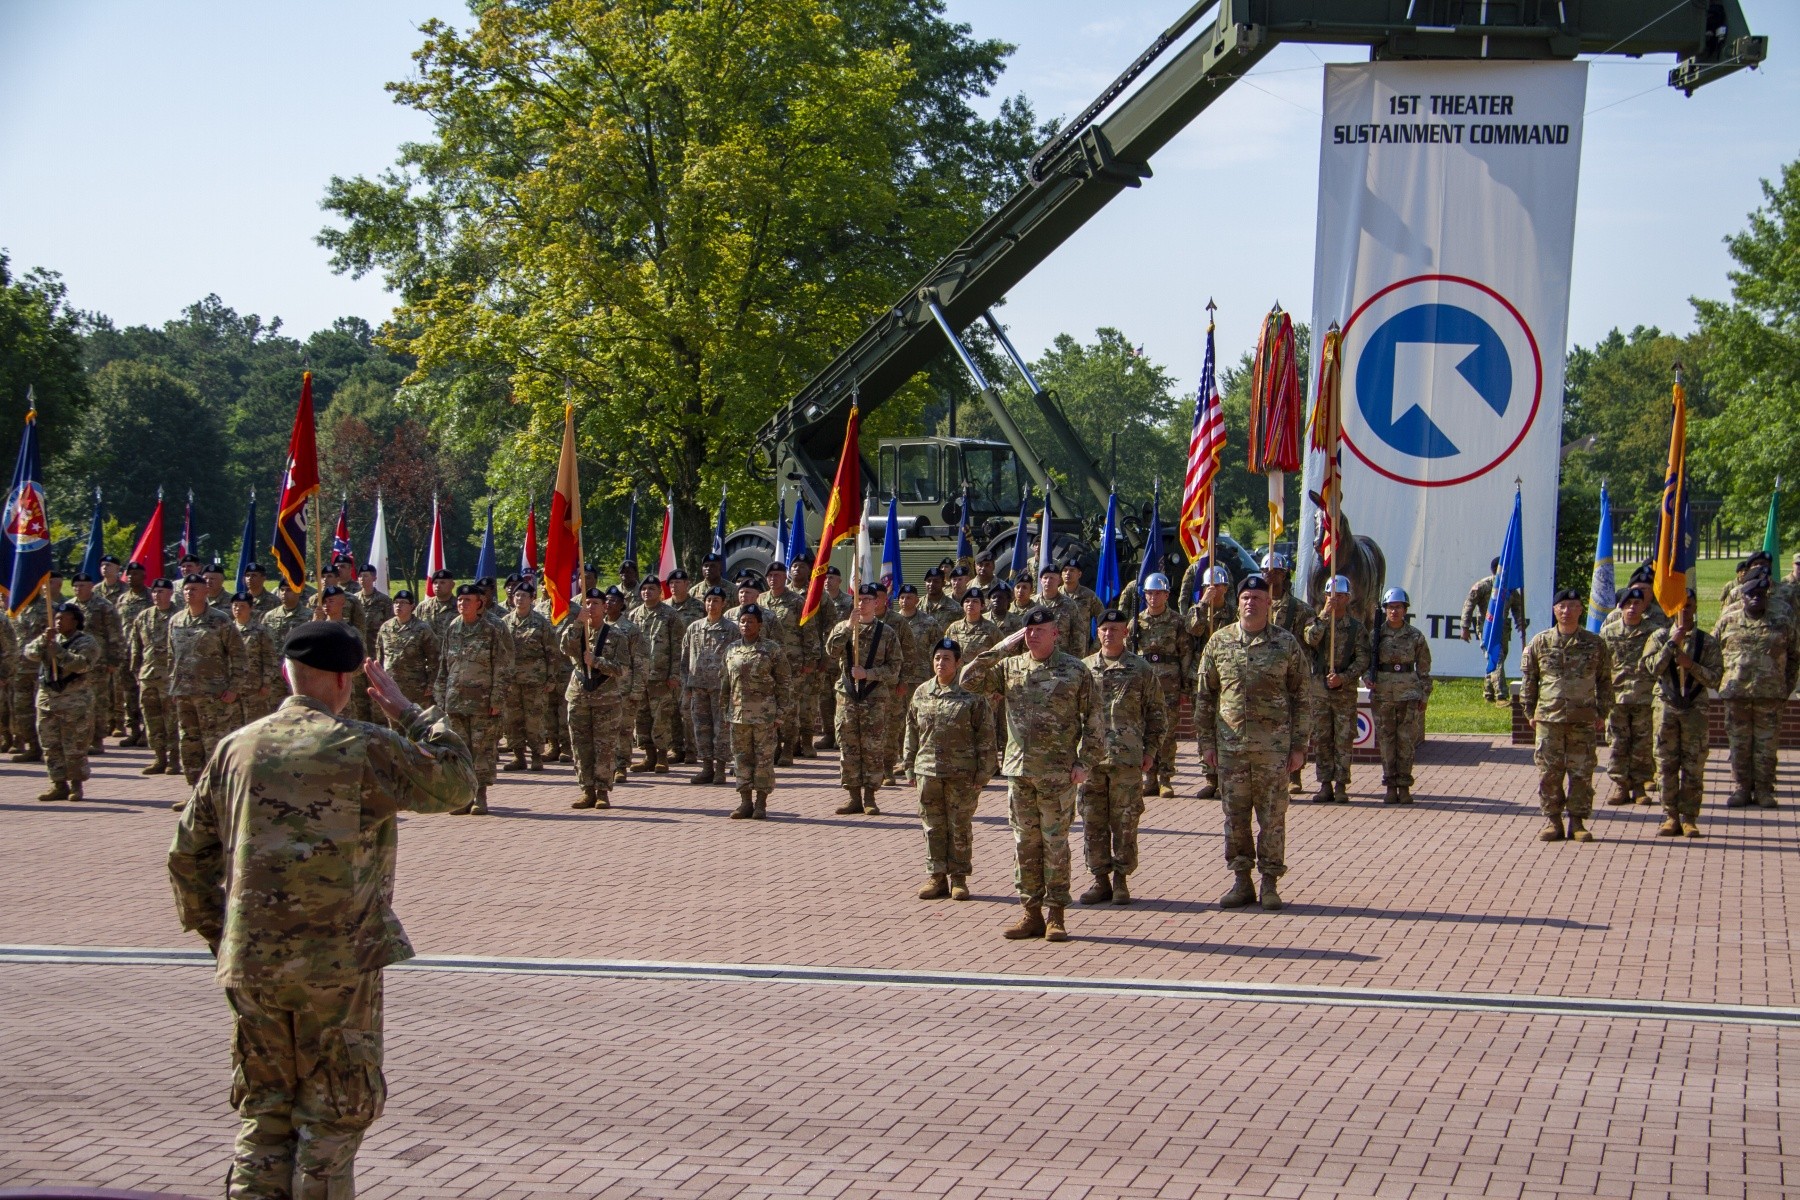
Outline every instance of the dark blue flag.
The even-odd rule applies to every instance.
[[[52,552],[45,494],[41,485],[35,404],[28,395],[30,407],[26,417],[14,475],[3,516],[4,546],[0,550],[0,578],[6,581],[9,611],[15,618],[41,595],[51,569]]]
[[[629,504],[627,525],[623,558],[636,564],[637,560],[637,521],[638,499],[635,488],[631,495]]]
[[[104,554],[101,491],[96,487],[93,508],[86,550],[79,570],[97,583],[101,578],[101,560]]]
[[[1028,539],[1031,496],[1029,484],[1023,492],[1011,558],[1008,569],[1009,577],[1016,580],[1022,572],[1028,569]]]
[[[1111,608],[1117,604],[1121,593],[1121,576],[1119,558],[1117,518],[1117,496],[1115,492],[1109,494],[1107,511],[1101,539],[1094,589],[1103,606]]]
[[[1161,570],[1161,560],[1163,552],[1163,533],[1160,517],[1160,489],[1159,483],[1153,495],[1152,512],[1146,535],[1145,546],[1137,577],[1136,608],[1141,611],[1145,605],[1145,582],[1150,575]]]
[[[496,553],[493,524],[493,505],[490,500],[487,510],[485,534],[476,565],[474,576],[477,580],[496,578]]]
[[[792,518],[788,525],[788,536],[785,550],[786,560],[790,566],[797,560],[805,556],[809,549],[805,529],[803,498],[796,497]]]
[[[1522,539],[1522,496],[1516,487],[1514,508],[1504,538],[1483,632],[1483,645],[1487,655],[1487,672],[1491,674],[1499,667],[1505,642],[1503,628],[1508,602],[1513,593],[1523,589],[1524,573]]]
[[[242,533],[234,587],[234,591],[245,591],[247,586],[247,566],[256,560],[257,536],[256,532],[257,520],[255,491],[253,487],[250,491],[249,507]]]
[[[711,552],[723,556],[727,535],[727,493],[723,487],[712,541]],[[635,496],[633,511],[635,515]]]

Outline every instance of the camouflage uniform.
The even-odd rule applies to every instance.
[[[1191,643],[1191,659],[1196,669],[1200,657],[1214,633],[1237,623],[1237,609],[1228,601],[1214,608],[1198,601],[1184,609],[1182,621]],[[1218,794],[1218,767],[1206,765],[1202,758],[1200,769],[1205,783],[1199,794],[1201,798],[1211,798]],[[1186,683],[1191,687],[1193,678],[1190,670]]]
[[[739,793],[747,799],[752,792],[767,794],[774,786],[773,772],[782,698],[793,682],[783,649],[764,636],[753,642],[739,640],[724,651],[720,701],[730,724],[735,776]]]
[[[15,675],[25,670],[16,628],[11,619],[0,604],[0,742],[7,748],[11,748],[13,739],[11,711],[13,680]]]
[[[264,625],[253,617],[249,624],[232,623],[243,647],[245,666],[245,686],[235,705],[234,727],[245,725],[270,714],[287,691],[281,672],[281,654],[272,636]]]
[[[1751,617],[1741,605],[1722,614],[1712,634],[1719,641],[1723,670],[1718,692],[1726,707],[1726,723],[1735,789],[1728,804],[1738,808],[1752,803],[1769,808],[1776,807],[1775,786],[1780,713],[1800,671],[1800,653],[1796,653],[1794,631],[1771,601],[1762,618]]]
[[[676,758],[683,762],[695,762],[693,720],[685,689],[678,694],[674,739]],[[671,596],[669,603],[681,621],[684,639],[686,628],[693,623],[705,619],[703,599],[690,593],[685,600],[677,601]],[[681,652],[681,644],[678,644],[678,657]]]
[[[441,599],[434,595],[428,595],[415,605],[415,617],[431,625],[441,643],[451,623],[459,619],[460,614],[454,597]]]
[[[1501,653],[1496,669],[1487,675],[1484,685],[1484,698],[1497,702],[1509,701],[1509,690],[1505,675],[1505,662],[1509,653],[1512,631],[1515,627],[1523,638],[1528,625],[1522,588],[1516,589],[1508,596],[1500,638]],[[1461,616],[1464,629],[1472,631],[1473,639],[1479,642],[1484,638],[1486,616],[1490,606],[1496,576],[1491,575],[1476,582],[1471,588],[1465,601]]]
[[[1553,626],[1533,638],[1526,648],[1521,670],[1521,705],[1526,717],[1535,720],[1536,741],[1534,759],[1540,774],[1539,791],[1542,810],[1553,821],[1559,821],[1565,809],[1571,818],[1584,821],[1591,816],[1593,797],[1592,775],[1596,765],[1595,723],[1605,717],[1612,704],[1612,665],[1605,641],[1581,627],[1565,635]]]
[[[693,739],[692,747],[699,762],[712,773],[714,782],[723,783],[724,760],[729,750],[729,727],[721,696],[724,652],[742,637],[735,622],[724,619],[710,621],[702,614],[699,620],[689,623],[684,630],[682,652],[678,664],[683,689],[684,707],[688,711]]]
[[[75,600],[86,616],[83,631],[100,645],[102,659],[88,672],[91,677],[88,685],[94,722],[93,745],[97,750],[120,716],[114,697],[115,676],[125,659],[125,636],[118,611],[96,586],[86,602]]]
[[[1283,781],[1289,755],[1303,746],[1308,712],[1309,670],[1301,643],[1272,619],[1263,629],[1250,634],[1239,623],[1222,628],[1209,639],[1196,668],[1195,727],[1200,753],[1214,752],[1218,757],[1221,798],[1225,814],[1225,854],[1229,869],[1242,875],[1254,866],[1267,878],[1285,875],[1285,821],[1288,803]],[[1251,823],[1254,812],[1257,829],[1253,848]]]
[[[1084,824],[1084,860],[1088,871],[1097,877],[1135,872],[1138,860],[1138,825],[1143,809],[1143,763],[1163,742],[1167,713],[1156,670],[1147,660],[1128,651],[1112,660],[1099,651],[1082,660],[1098,684],[1102,705],[1104,729],[1103,749],[1094,758],[1089,779],[1079,790],[1079,808]]]
[[[854,609],[854,603],[848,595],[841,593],[834,597],[828,591],[821,595],[820,608],[809,623],[816,626],[819,648],[813,675],[823,749],[836,747],[835,739],[837,695],[833,673],[824,653],[824,640],[836,623],[849,617]]]
[[[619,640],[622,655],[630,670],[629,691],[617,716],[618,724],[615,737],[615,776],[622,775],[629,768],[635,714],[647,690],[647,673],[648,643],[641,629],[626,616],[608,623],[613,631],[608,641]]]
[[[1048,608],[1055,614],[1058,631],[1058,649],[1079,659],[1087,654],[1089,639],[1089,621],[1081,605],[1065,593],[1059,593],[1054,601],[1047,603],[1040,597],[1021,614],[1020,623],[1033,609]],[[1025,653],[1021,646],[1015,653]]]
[[[927,852],[927,874],[964,878],[972,871],[972,823],[981,792],[991,777],[995,759],[993,722],[985,700],[956,684],[942,685],[934,678],[921,682],[914,691],[907,710],[903,762],[907,775],[915,781]]]
[[[583,620],[568,619],[563,626],[558,646],[572,668],[564,692],[569,745],[579,783],[593,794],[597,804],[604,805],[615,781],[617,744],[633,687],[633,650],[627,638],[618,635],[617,625],[607,624],[594,631]],[[585,666],[585,654],[595,649],[598,665],[591,671]]]
[[[247,583],[246,588],[251,598],[252,610],[259,619],[266,619],[269,614],[281,606],[279,594],[265,588],[259,591],[251,589]]]
[[[441,650],[437,637],[429,623],[419,619],[416,614],[404,623],[396,617],[384,623],[376,633],[375,656],[392,677],[403,693],[413,702],[428,705],[433,702],[434,686]]]
[[[167,694],[174,709],[179,733],[180,765],[190,783],[196,781],[218,743],[228,731],[233,714],[230,705],[220,697],[227,692],[242,693],[246,684],[242,643],[234,632],[234,622],[209,608],[197,614],[178,606],[168,621],[170,672]]]
[[[1170,606],[1154,615],[1146,611],[1137,613],[1130,626],[1128,647],[1147,662],[1155,674],[1164,710],[1162,733],[1149,747],[1155,757],[1151,770],[1144,774],[1142,783],[1145,794],[1164,787],[1173,795],[1172,782],[1176,771],[1177,731],[1181,698],[1186,690],[1192,667],[1192,640],[1179,614]]]
[[[208,766],[175,833],[167,862],[180,922],[212,946],[235,1025],[231,1102],[241,1118],[226,1193],[235,1200],[351,1197],[355,1156],[364,1132],[380,1114],[387,1093],[382,1071],[382,968],[414,954],[391,904],[397,860],[397,811],[442,812],[467,803],[476,788],[466,748],[436,712],[415,713],[405,733],[338,717],[310,698],[290,696],[270,719],[225,737]]]
[[[130,632],[139,615],[154,604],[148,588],[132,588],[122,582],[116,590],[106,592],[117,611],[121,639],[118,658],[114,672],[114,709],[127,733],[127,744],[145,745],[143,721],[136,677],[128,665]]]
[[[517,760],[529,753],[532,760],[539,760],[549,734],[548,709],[552,700],[551,689],[563,681],[557,668],[563,660],[556,637],[547,618],[534,611],[522,617],[510,610],[502,620],[512,642],[513,666],[507,677],[504,711],[506,742]]]
[[[1313,608],[1294,594],[1290,586],[1280,597],[1271,599],[1269,619],[1299,640],[1307,626],[1316,619],[1317,614]],[[1304,791],[1300,771],[1290,773],[1290,792],[1297,794]],[[1301,729],[1306,733],[1300,740],[1302,749],[1306,750],[1310,741],[1311,725],[1310,715]]]
[[[1321,797],[1329,787],[1335,789],[1337,801],[1344,804],[1351,779],[1351,753],[1354,744],[1359,681],[1369,670],[1369,648],[1365,628],[1359,619],[1347,614],[1335,619],[1317,615],[1304,626],[1303,641],[1307,647],[1312,671],[1312,749]],[[1335,667],[1341,683],[1335,691],[1326,686],[1326,676]],[[1335,663],[1332,659],[1333,625],[1335,629]]]
[[[894,760],[887,731],[893,695],[904,670],[905,646],[894,625],[882,619],[859,626],[853,616],[835,624],[825,642],[827,660],[832,664],[838,693],[835,734],[840,751],[840,783],[855,795],[873,792],[889,774]],[[864,666],[870,678],[858,682],[850,676],[852,666]]]
[[[53,651],[46,653],[46,640],[57,636],[41,634],[29,641],[22,652],[26,662],[36,664],[39,686],[35,703],[37,732],[49,778],[53,785],[79,785],[89,777],[88,756],[93,734],[94,683],[89,681],[105,655],[99,641],[79,630],[65,641],[58,639]]]
[[[1599,635],[1607,645],[1612,665],[1613,705],[1606,722],[1611,748],[1609,773],[1617,790],[1612,802],[1629,803],[1633,798],[1648,805],[1647,787],[1652,777],[1654,727],[1652,717],[1654,678],[1645,654],[1656,627],[1644,619],[1633,627],[1622,620],[1605,622]]]
[[[679,698],[669,684],[678,682],[683,629],[679,615],[665,601],[648,608],[640,603],[629,612],[630,620],[640,630],[644,639],[645,688],[635,710],[635,732],[638,747],[646,752],[646,762],[672,750]]]
[[[911,637],[913,652],[903,665],[897,688],[901,703],[888,722],[886,732],[888,751],[887,766],[891,768],[902,759],[907,714],[911,698],[919,684],[932,677],[932,658],[936,642],[942,638],[944,624],[936,614],[927,612],[922,604],[911,617],[899,614]],[[973,656],[965,652],[965,660]]]
[[[1070,775],[1077,765],[1092,771],[1105,750],[1104,706],[1098,683],[1080,658],[1057,651],[1041,662],[1029,654],[1004,654],[990,647],[962,669],[962,685],[979,694],[1000,694],[1005,697],[1008,738],[1000,769],[1008,780],[1009,823],[1015,840],[1015,886],[1025,905],[1064,908],[1070,903],[1070,860],[1068,833],[1076,812],[1076,787]]]
[[[347,590],[351,596],[360,602],[363,609],[365,645],[372,645],[379,630],[394,614],[393,602],[390,595],[372,587],[365,590],[358,585]]]
[[[1372,636],[1371,696],[1377,746],[1381,756],[1384,789],[1400,794],[1389,798],[1410,803],[1414,761],[1418,745],[1423,739],[1425,709],[1433,688],[1431,651],[1425,634],[1408,622],[1396,630],[1381,620]]]
[[[176,766],[179,756],[179,733],[175,704],[168,694],[171,662],[168,632],[169,622],[178,610],[173,607],[163,610],[153,605],[135,618],[128,634],[130,671],[137,683],[141,717],[149,746],[160,766]]]
[[[957,641],[962,650],[962,662],[968,662],[1000,641],[1007,633],[998,624],[985,615],[973,625],[964,618],[956,620],[944,632],[943,636]],[[993,742],[995,749],[994,769],[990,774],[997,773],[999,748],[1003,745],[1005,727],[1004,704],[1002,696],[994,695],[987,698],[993,726]]]
[[[1664,815],[1685,826],[1696,826],[1703,798],[1705,765],[1708,754],[1708,689],[1719,687],[1724,666],[1719,639],[1695,629],[1690,632],[1685,648],[1696,668],[1684,671],[1674,660],[1676,632],[1672,627],[1654,631],[1643,654],[1644,670],[1654,681],[1654,746]]]
[[[1094,590],[1084,585],[1079,585],[1073,589],[1063,588],[1059,596],[1067,598],[1076,613],[1078,625],[1087,641],[1088,648],[1092,649],[1094,640],[1088,633],[1104,614],[1106,607],[1099,599]],[[1132,599],[1135,604],[1135,591]]]
[[[482,790],[495,781],[497,766],[500,704],[512,669],[512,641],[503,628],[479,618],[469,623],[458,617],[440,639],[440,659],[434,687],[437,703],[444,711],[456,733],[469,748],[477,780]]]
[[[38,671],[27,668],[14,670],[11,677],[11,728],[14,744],[22,755],[29,757],[39,748],[36,725],[36,701],[38,689]],[[40,600],[30,604],[13,619],[16,644],[21,647],[44,633],[47,623],[44,603]]]
[[[778,749],[778,759],[790,758],[793,750],[802,741],[802,714],[818,661],[822,655],[823,637],[828,631],[811,620],[802,626],[799,619],[804,603],[804,595],[787,586],[779,596],[772,590],[760,597],[759,604],[765,612],[764,638],[779,634],[778,642],[786,654],[793,685],[783,699],[781,730],[782,745]]]
[[[261,623],[270,634],[279,652],[294,628],[311,620],[311,608],[302,602],[290,610],[278,601],[275,606],[260,616]]]

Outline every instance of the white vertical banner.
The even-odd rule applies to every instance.
[[[1501,551],[1516,479],[1523,490],[1526,612],[1534,632],[1547,626],[1554,564],[1567,310],[1586,80],[1585,63],[1387,62],[1326,67],[1312,329],[1314,380],[1323,333],[1335,320],[1343,329],[1343,513],[1354,534],[1372,537],[1386,555],[1386,585],[1407,589],[1415,623],[1430,641],[1436,673],[1479,676],[1486,664],[1479,642],[1464,643],[1461,614],[1469,589]],[[1307,499],[1301,514],[1301,579],[1312,569],[1318,509]],[[1317,491],[1323,459],[1308,452],[1307,491]],[[1515,637],[1508,662],[1516,669],[1522,643]]]

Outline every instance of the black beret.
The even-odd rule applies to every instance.
[[[1109,608],[1102,614],[1099,624],[1127,623],[1130,619],[1122,610],[1115,608]]]
[[[754,617],[760,621],[764,618],[764,611],[760,606],[754,603],[748,603],[739,608],[737,616],[740,621],[746,618]]]
[[[215,559],[205,567],[204,573],[215,573],[223,575],[225,572],[221,561]]]
[[[803,562],[811,564],[815,561],[813,553],[809,550],[803,548],[800,553],[796,554],[791,557],[791,563],[796,564]]]
[[[1648,598],[1644,590],[1640,587],[1636,586],[1632,586],[1619,596],[1619,602],[1622,603],[1629,600],[1638,599],[1646,599]]]
[[[100,560],[101,564],[108,564],[119,565],[120,561],[117,557],[109,554],[103,554]]]
[[[628,569],[635,571],[639,569],[638,561],[633,558],[624,558],[621,563],[621,571]]]
[[[191,553],[189,553],[182,556],[178,561],[178,565],[183,565],[190,562],[198,564],[202,561],[198,556]]]
[[[722,599],[726,598],[726,593],[723,587],[716,585],[712,585],[705,589],[704,598],[710,598],[717,597]]]
[[[465,583],[456,588],[455,595],[458,599],[469,596],[481,597],[485,594],[477,583]]]
[[[342,596],[346,594],[342,588],[335,585],[327,585],[320,593],[320,599],[327,599],[336,596]]]
[[[521,577],[519,573],[513,572],[508,575],[505,579],[505,584],[509,587],[519,582]]]
[[[454,575],[446,569],[441,568],[431,574],[430,578],[432,581],[445,580],[454,580]]]
[[[688,575],[682,568],[675,568],[668,573],[667,580],[671,582],[678,581],[685,581],[689,579]]]
[[[1583,596],[1578,589],[1571,587],[1565,587],[1556,592],[1553,599],[1553,604],[1558,604],[1567,601],[1583,602]]]
[[[652,574],[643,577],[638,584],[638,590],[653,586],[660,589],[661,582],[656,575]]]
[[[247,591],[238,591],[232,594],[231,599],[231,603],[253,603],[253,599]]]
[[[349,674],[359,669],[363,662],[363,645],[359,636],[340,622],[330,621],[310,621],[297,626],[284,642],[282,653],[285,658],[319,670]]]
[[[536,590],[534,585],[528,581],[521,581],[514,586],[511,593],[515,595],[521,594],[536,595]]]
[[[56,607],[56,614],[70,614],[75,618],[77,630],[85,628],[85,613],[78,604],[72,601],[65,601]]]
[[[166,577],[159,577],[152,582],[151,587],[155,589],[173,590],[174,585],[172,580]]]
[[[784,560],[777,559],[769,564],[767,571],[772,572],[779,571],[785,574],[787,571],[787,565]]]
[[[1742,593],[1760,593],[1767,590],[1770,586],[1770,581],[1766,575],[1755,574],[1748,577],[1741,586]]]
[[[604,600],[606,597],[606,592],[598,587],[591,587],[584,592],[583,598],[587,600]]]
[[[702,563],[715,562],[723,562],[724,560],[721,554],[714,552],[707,552],[702,559]]]
[[[244,568],[246,574],[266,574],[265,569],[257,562],[253,561],[246,564]]]
[[[595,563],[590,562],[583,564],[583,572],[587,574],[598,574],[598,568]]]
[[[1266,592],[1270,590],[1267,577],[1259,573],[1253,573],[1245,577],[1240,587],[1239,591],[1257,591]]]
[[[878,583],[871,582],[862,584],[858,590],[858,596],[878,596],[885,593]]]
[[[966,566],[959,565],[951,570],[950,575],[951,578],[964,578],[969,577],[972,573],[970,569]]]
[[[366,563],[359,568],[359,574],[378,574],[376,569],[372,564]],[[246,569],[254,569],[253,565],[252,567]]]
[[[1034,608],[1027,616],[1025,620],[1026,627],[1054,623],[1057,616],[1047,608]]]
[[[1654,571],[1652,565],[1644,564],[1635,569],[1629,581],[1633,584],[1652,583],[1654,578]],[[1739,569],[1744,569],[1741,563]]]
[[[959,643],[953,639],[946,637],[937,642],[933,647],[933,652],[943,650],[952,652],[956,657],[961,658],[962,649]]]
[[[764,590],[762,578],[751,572],[740,573],[736,581],[737,588],[754,590],[759,592]]]
[[[134,560],[128,563],[125,568],[127,572],[134,571],[144,571],[148,569],[140,562]]]
[[[1072,570],[1080,571],[1083,569],[1079,560],[1071,557],[1065,560],[1062,564],[1063,571]]]
[[[70,582],[77,583],[95,583],[96,581],[93,576],[84,571],[77,571]]]
[[[622,602],[625,597],[625,593],[619,585],[615,584],[606,588],[604,594],[605,598],[610,601],[616,599]]]
[[[835,565],[829,565],[826,569],[825,573],[827,577],[837,576],[841,577],[842,571]]]
[[[928,580],[940,578],[943,578],[945,573],[941,566],[934,566],[927,569],[924,573],[923,577]]]
[[[205,582],[202,576],[192,573],[182,575],[181,583],[183,587],[190,586],[204,586]]]
[[[48,572],[48,578],[59,579],[63,579],[64,575],[61,569],[53,565]]]
[[[966,604],[971,600],[985,602],[986,596],[984,590],[978,586],[971,586],[965,590],[961,601]]]
[[[1752,564],[1760,561],[1766,563],[1772,562],[1772,557],[1767,551],[1759,549],[1749,555],[1745,563]]]
[[[917,589],[915,585],[903,583],[898,589],[897,595],[917,595]]]
[[[494,577],[489,577],[482,577],[475,580],[476,585],[486,591],[494,591],[495,583]]]
[[[955,564],[955,558],[951,556],[945,556],[939,560],[937,566],[946,568]]]
[[[416,602],[415,597],[411,590],[407,589],[399,589],[392,595],[392,600],[397,603],[403,601],[411,603]]]
[[[1061,567],[1053,563],[1049,563],[1040,568],[1038,574],[1040,578],[1045,575],[1060,575],[1061,571]]]
[[[991,563],[995,562],[995,557],[991,551],[984,550],[976,556],[975,560],[976,564]]]

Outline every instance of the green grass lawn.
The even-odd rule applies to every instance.
[[[1507,735],[1511,728],[1510,709],[1482,700],[1482,678],[1437,678],[1434,683],[1432,696],[1426,711],[1426,733],[1431,734],[1439,733]]]

